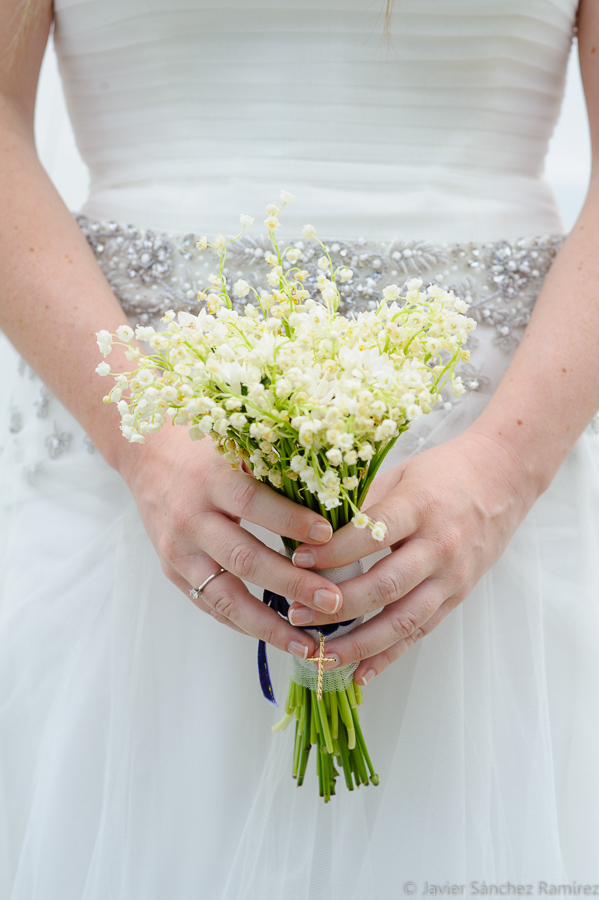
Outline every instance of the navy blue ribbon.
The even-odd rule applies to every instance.
[[[269,670],[266,647],[266,643],[259,639],[257,657],[260,684],[264,697],[275,706],[278,707],[275,697]],[[287,620],[290,603],[285,598],[265,588],[263,595],[263,602]],[[355,619],[339,623],[319,626],[308,630],[327,636],[333,634],[337,629],[351,624]]]

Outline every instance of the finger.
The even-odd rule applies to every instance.
[[[330,663],[325,667],[333,668],[368,659],[381,653],[400,641],[404,640],[423,627],[446,599],[447,593],[445,586],[439,579],[428,579],[403,598],[387,606],[383,611],[344,636],[327,642],[327,656],[336,658],[338,662],[334,665]]]
[[[210,581],[197,598],[191,598],[198,608],[237,631],[267,642],[302,659],[306,658],[315,652],[314,642],[309,635],[293,626],[248,591],[244,583],[229,572],[222,572]],[[193,571],[187,577],[173,569],[168,577],[189,596],[190,586],[202,585],[211,574],[218,572],[218,564],[205,554],[201,554],[199,564],[192,565]]]
[[[242,582],[229,572],[224,572],[208,583],[200,596],[212,615],[220,616],[246,633],[254,637],[302,659],[314,654],[315,646],[311,637],[300,629],[296,628],[250,593]]]
[[[332,533],[332,528],[329,522],[317,513],[277,493],[274,489],[241,471],[229,468],[227,472],[220,475],[217,488],[218,494],[212,499],[216,509],[225,511],[255,524],[260,525],[277,534],[303,542],[320,544],[330,540]]]
[[[460,599],[456,597],[451,597],[444,601],[438,609],[424,624],[400,641],[380,653],[362,661],[354,673],[354,682],[365,685],[384,670],[388,665],[400,657],[416,642],[434,630],[437,626],[459,603]]]
[[[397,492],[364,510],[373,521],[382,521],[387,528],[383,540],[374,540],[370,527],[358,528],[351,522],[334,533],[330,541],[322,546],[301,544],[293,554],[293,562],[297,567],[323,569],[343,566],[388,547],[401,540],[405,539],[416,531],[420,520],[417,503],[411,492],[406,491],[404,495]]]
[[[341,589],[316,572],[296,568],[287,557],[264,545],[260,540],[222,513],[203,514],[198,526],[198,544],[206,549],[219,564],[242,579],[280,594],[290,602],[297,601],[303,605],[329,614],[338,612],[342,607],[343,599]]]
[[[204,602],[201,595],[196,598],[192,598],[189,591],[192,586],[182,575],[173,568],[164,566],[163,570],[167,578],[176,586],[203,612],[212,616],[219,622],[228,626],[239,633],[248,634],[240,627],[213,610]]]
[[[390,469],[377,475],[369,487],[363,506],[364,509],[384,501],[398,485],[403,476],[404,465],[396,465]]]
[[[290,610],[294,624],[305,626],[329,624],[359,617],[365,615],[390,604],[406,595],[434,573],[436,566],[429,542],[420,539],[413,539],[375,564],[365,573],[352,579],[342,582],[343,598],[342,610],[336,614],[326,616],[318,612],[312,613],[300,604],[293,604]]]

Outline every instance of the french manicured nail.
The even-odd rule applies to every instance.
[[[311,551],[307,549],[297,549],[292,556],[292,561],[293,565],[303,567],[309,567],[315,565],[315,558]]]
[[[372,679],[376,674],[375,670],[371,668],[371,669],[367,670],[365,674],[363,675],[362,679],[362,683],[363,685],[367,685]]]
[[[333,614],[337,612],[341,604],[341,596],[327,589],[318,589],[314,592],[313,599],[314,605],[319,609],[329,614]]]
[[[331,538],[333,532],[331,524],[324,522],[316,522],[309,529],[308,535],[313,541],[326,542]]]
[[[300,642],[299,641],[291,640],[287,646],[287,651],[296,657],[301,659],[306,660],[308,655],[308,647]]]
[[[299,608],[293,608],[289,610],[288,617],[292,625],[301,627],[309,624],[313,622],[313,613],[308,607],[301,607]]]

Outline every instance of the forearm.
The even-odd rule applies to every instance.
[[[511,363],[486,409],[471,429],[484,434],[501,445],[521,469],[532,491],[537,495],[547,488],[559,467],[599,407],[599,183],[596,178],[592,181],[583,211],[550,270],[537,300],[531,320]]]
[[[108,407],[101,403],[108,384],[93,371],[101,358],[94,334],[101,329],[113,331],[127,320],[100,269],[87,242],[38,161],[27,124],[0,98],[0,194],[3,198],[0,222],[0,265],[3,273],[0,306],[0,327],[22,355],[57,397],[80,422],[109,463],[117,467],[123,455],[134,451],[120,435],[118,414],[113,405]],[[114,371],[130,367],[116,348],[109,359]]]

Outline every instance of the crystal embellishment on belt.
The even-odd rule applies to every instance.
[[[545,277],[565,237],[555,234],[538,237],[477,243],[435,244],[424,241],[388,241],[323,239],[335,265],[347,265],[355,275],[350,282],[337,284],[341,295],[340,313],[372,309],[380,301],[382,288],[393,282],[401,286],[412,277],[421,277],[425,284],[437,283],[444,289],[452,289],[470,305],[469,315],[495,330],[495,340],[508,350],[512,346],[515,330],[526,325]],[[202,307],[197,298],[198,291],[206,289],[208,276],[217,270],[217,254],[211,249],[198,251],[196,234],[174,235],[112,222],[99,222],[78,214],[76,221],[87,239],[107,279],[128,317],[144,324],[156,319],[169,309],[196,312]],[[229,247],[226,271],[228,282],[241,278],[261,284],[263,270],[260,261],[272,248],[267,236],[246,234]],[[304,285],[316,294],[317,262],[322,252],[317,241],[289,239],[288,243],[302,251],[302,267],[311,272]],[[239,301],[239,310],[243,308],[245,301]]]

